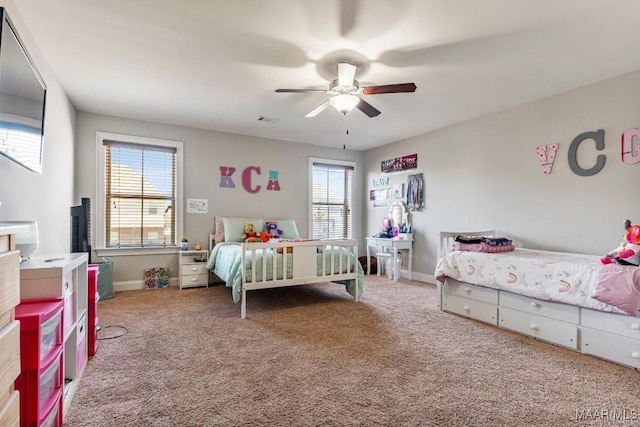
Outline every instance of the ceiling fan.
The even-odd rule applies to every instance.
[[[317,92],[327,93],[333,96],[306,114],[305,117],[314,117],[325,109],[329,104],[345,115],[356,107],[369,117],[377,117],[381,112],[357,95],[370,95],[392,93],[414,92],[417,89],[415,83],[407,83],[384,85],[368,86],[360,88],[359,83],[355,78],[356,66],[346,62],[340,62],[338,65],[338,78],[331,82],[328,90],[318,89],[276,89],[275,92],[282,93],[294,93]]]

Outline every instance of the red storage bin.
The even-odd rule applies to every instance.
[[[38,427],[43,420],[49,415],[53,407],[58,403],[59,399],[62,394],[64,381],[63,378],[63,357],[62,346],[58,346],[55,356],[48,366],[43,366],[37,369],[30,369],[22,372],[16,380],[15,385],[16,389],[20,392],[20,411],[21,427]]]
[[[89,264],[87,268],[88,276],[88,290],[89,300],[92,300],[95,295],[98,295],[98,282],[99,266],[96,264]]]
[[[57,398],[53,401],[54,403],[47,414],[43,415],[38,424],[39,427],[63,427],[63,391],[60,389],[57,393]]]
[[[48,365],[55,354],[56,348],[63,344],[63,325],[62,318],[63,304],[62,299],[49,299],[45,300],[24,300],[15,308],[15,318],[20,321],[21,357],[21,371],[37,369],[44,365]]]
[[[15,388],[20,391],[20,418],[22,427],[39,427],[43,421],[52,419],[51,412],[56,405],[60,405],[64,381],[63,340],[63,299],[57,299],[27,300],[23,301],[15,308],[15,318],[20,321],[21,358],[21,372],[15,382]],[[61,418],[61,406],[58,410]]]
[[[99,265],[93,264],[88,264],[88,300],[87,335],[87,349],[89,357],[93,357],[96,353],[98,349],[97,330],[98,332],[98,308],[99,294],[98,285]]]
[[[93,357],[97,353],[99,342],[97,339],[97,334],[99,326],[98,319],[97,315],[93,320],[93,324],[89,323],[91,318],[89,315],[88,319],[87,328],[88,328],[87,333],[88,356]]]

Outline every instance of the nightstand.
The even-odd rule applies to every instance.
[[[209,279],[208,271],[206,267],[206,263],[208,259],[208,250],[188,250],[186,251],[179,251],[180,289],[191,287],[197,287],[204,286],[208,287]]]

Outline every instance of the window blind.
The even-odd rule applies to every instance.
[[[321,239],[337,239],[352,238],[352,220],[351,213],[353,174],[354,170],[352,166],[314,162],[312,173],[312,238]]]
[[[172,147],[148,145],[116,141],[104,140],[103,145],[105,152],[105,247],[137,247],[170,246],[176,245],[176,224],[174,211],[176,204],[176,149]]]

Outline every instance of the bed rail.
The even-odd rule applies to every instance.
[[[349,239],[347,240],[319,240],[289,241],[258,243],[246,243],[242,245],[242,288],[241,311],[242,318],[246,317],[246,291],[251,290],[290,286],[312,283],[332,282],[342,280],[357,280],[357,268],[358,262],[357,255],[357,240]],[[358,292],[354,300],[358,301]],[[251,268],[247,269],[248,262]],[[269,271],[274,273],[269,275]]]

